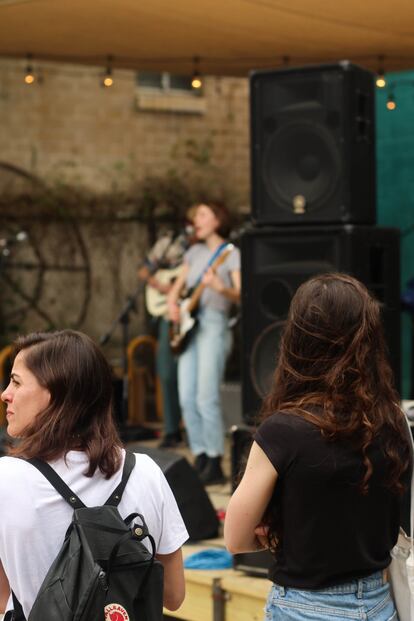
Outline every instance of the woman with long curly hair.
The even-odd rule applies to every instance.
[[[380,305],[360,282],[346,274],[325,274],[311,279],[300,286],[293,298],[282,338],[272,387],[262,407],[263,420],[256,431],[244,475],[229,504],[225,525],[225,538],[228,549],[234,553],[254,551],[264,547],[271,549],[275,561],[268,575],[273,583],[266,606],[266,620],[272,621],[369,619],[373,621],[398,621],[385,571],[391,561],[390,552],[397,540],[405,495],[411,472],[409,436],[386,354],[380,315]]]

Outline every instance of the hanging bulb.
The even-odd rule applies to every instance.
[[[36,79],[36,77],[34,73],[33,68],[31,64],[32,56],[33,55],[29,54],[27,56],[27,67],[26,65],[24,80],[26,84],[30,85],[34,83]]]
[[[202,86],[202,82],[201,77],[199,73],[195,71],[193,74],[191,84],[192,88],[197,89],[201,88]]]
[[[397,106],[395,100],[394,95],[391,93],[389,93],[387,100],[386,106],[388,110],[392,111],[396,109]]]
[[[378,58],[379,64],[379,66],[376,79],[376,86],[379,88],[383,88],[385,87],[387,82],[386,81],[384,73],[384,56],[380,55]]]
[[[199,61],[199,57],[194,57],[194,69],[191,82],[191,85],[193,89],[200,89],[202,86],[202,80],[201,75],[198,68]]]
[[[386,85],[386,80],[383,73],[378,72],[376,79],[376,86],[379,88],[384,88]]]
[[[103,84],[105,87],[109,87],[113,85],[113,79],[111,75],[111,71],[109,69],[103,79]]]
[[[108,56],[107,61],[107,65],[105,73],[102,79],[102,85],[105,87],[109,87],[113,86],[114,82],[111,65],[113,58],[112,56]]]

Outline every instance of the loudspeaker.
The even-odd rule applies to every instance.
[[[134,452],[147,454],[157,463],[163,472],[173,492],[191,540],[199,540],[213,538],[218,536],[219,522],[214,508],[203,486],[197,473],[185,458],[179,454],[172,451],[150,448],[138,444],[128,448]]]
[[[385,334],[397,390],[400,386],[400,288],[399,229],[346,225],[320,227],[312,226],[267,228],[261,227],[246,232],[241,241],[242,277],[242,398],[243,419],[249,424],[254,423],[263,397],[267,394],[276,362],[279,340],[293,295],[299,285],[314,275],[330,272],[347,272],[362,281],[381,303]]]
[[[252,218],[257,225],[291,223],[349,223],[374,224],[376,219],[375,203],[374,74],[345,61],[338,64],[255,72],[250,78],[251,118]]]
[[[224,423],[226,429],[228,429],[235,425],[240,425],[242,421],[241,392],[241,386],[240,382],[225,382],[221,384],[220,394],[221,396],[221,404]]]

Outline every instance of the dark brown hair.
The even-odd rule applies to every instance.
[[[231,220],[232,220],[230,212],[224,204],[218,201],[201,201],[196,205],[199,206],[204,205],[210,209],[214,214],[219,222],[219,225],[216,231],[221,237],[226,238],[229,236],[231,229]]]
[[[35,457],[49,461],[65,456],[69,450],[82,450],[88,455],[89,467],[85,476],[92,476],[97,468],[109,479],[120,467],[121,456],[120,451],[121,443],[114,422],[112,408],[112,375],[110,367],[103,354],[91,339],[83,333],[68,330],[50,333],[33,333],[16,339],[14,350],[14,356],[23,351],[24,362],[27,368],[33,373],[40,385],[50,391],[50,402],[47,408],[39,413],[25,430],[19,444],[10,450],[11,454],[27,458]]]
[[[384,452],[389,464],[387,484],[395,493],[402,493],[404,489],[400,479],[410,464],[410,450],[403,413],[399,405],[399,397],[393,386],[393,375],[387,359],[379,303],[358,280],[345,274],[332,273],[315,277],[300,286],[292,300],[288,317],[281,340],[278,359],[271,390],[263,405],[262,413],[265,418],[276,411],[293,413],[306,419],[319,427],[326,438],[332,440],[346,437],[357,450],[361,450],[365,471],[361,485],[361,492],[366,494],[373,469],[367,451],[376,436],[381,435]]]

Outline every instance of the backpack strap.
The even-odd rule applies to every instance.
[[[31,464],[40,471],[43,475],[69,505],[74,509],[84,508],[86,506],[81,500],[69,487],[48,463],[36,458],[32,458],[25,461]],[[108,499],[104,504],[107,505],[118,506],[130,475],[135,465],[135,454],[129,451],[126,451],[125,459],[121,481]]]
[[[17,599],[13,591],[12,592],[13,606],[13,610],[7,612],[4,617],[5,621],[26,621],[20,602]]]
[[[85,504],[80,499],[69,487],[49,464],[37,458],[31,458],[26,461],[31,464],[41,472],[41,473],[49,482],[70,506],[74,509],[84,508]]]
[[[104,504],[113,506],[117,507],[118,506],[125,488],[136,462],[134,453],[130,451],[126,450],[123,471],[121,480],[119,484]]]

